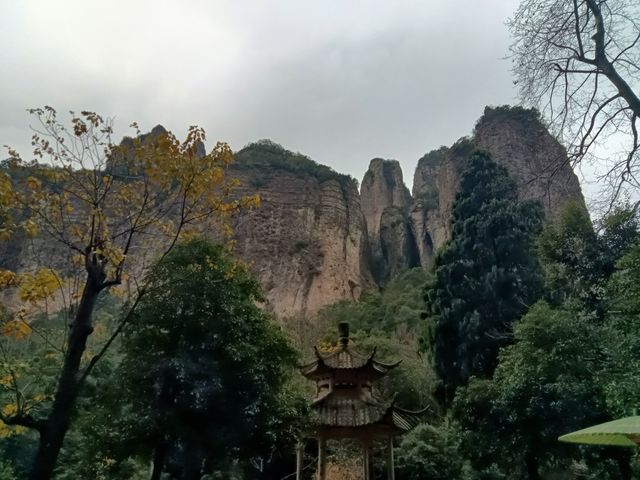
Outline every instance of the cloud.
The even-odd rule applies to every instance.
[[[516,0],[449,0],[445,2],[356,0],[300,1],[223,0],[179,2],[126,2],[44,1],[4,2],[0,7],[4,25],[0,40],[5,47],[0,54],[0,63],[5,66],[0,82],[3,104],[0,113],[0,144],[10,143],[28,152],[28,121],[24,108],[49,104],[61,110],[91,109],[115,117],[122,133],[134,119],[148,130],[158,122],[182,135],[190,124],[205,126],[211,141],[224,138],[236,149],[259,138],[269,138],[344,172],[361,178],[371,157],[398,158],[404,166],[405,179],[409,184],[417,159],[425,152],[470,133],[485,104],[511,103],[514,97],[506,54],[509,38],[504,22],[515,8]]]

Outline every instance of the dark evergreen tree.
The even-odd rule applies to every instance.
[[[435,282],[427,290],[428,309],[437,317],[435,336],[435,361],[437,370],[443,382],[442,399],[449,402],[456,387],[466,383],[470,376],[489,377],[496,367],[498,349],[511,341],[512,324],[539,298],[541,291],[541,274],[534,250],[535,237],[541,230],[543,214],[540,202],[518,200],[515,184],[504,168],[498,165],[484,152],[474,152],[461,172],[460,186],[453,209],[452,220],[452,238],[435,259]]]

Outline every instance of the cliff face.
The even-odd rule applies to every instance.
[[[544,128],[535,112],[516,108],[487,108],[472,137],[428,153],[420,159],[416,167],[411,194],[404,183],[402,171],[397,161],[374,158],[363,178],[359,194],[355,181],[269,142],[258,142],[237,153],[232,174],[239,178],[246,193],[259,193],[262,199],[262,207],[239,218],[235,227],[238,254],[249,263],[265,289],[270,308],[282,316],[313,313],[325,305],[344,299],[357,299],[363,290],[383,286],[399,273],[416,266],[430,267],[434,254],[450,237],[450,222],[461,170],[466,160],[476,148],[487,150],[494,160],[505,166],[517,183],[521,199],[539,199],[544,205],[547,218],[553,218],[570,202],[584,203],[577,177],[566,163],[566,151]]]
[[[577,202],[584,206],[584,200],[578,179],[568,163],[566,150],[546,129],[535,112],[528,110],[503,108],[486,108],[483,116],[476,125],[474,141],[478,148],[488,151],[494,160],[505,167],[518,184],[520,197],[524,199],[534,199],[542,202],[548,219],[555,218],[569,202]]]
[[[372,160],[362,182],[360,193],[362,210],[367,225],[369,246],[371,253],[370,261],[374,278],[380,286],[397,274],[414,265],[416,256],[414,249],[415,242],[411,239],[411,232],[407,227],[407,220],[408,210],[412,202],[411,195],[404,183],[402,172],[399,162],[392,160],[385,160],[378,158]]]
[[[443,147],[428,153],[419,160],[415,173],[410,204],[378,193],[387,191],[395,185],[379,186],[367,179],[381,177],[367,172],[362,184],[362,200],[372,204],[368,208],[369,212],[390,211],[393,207],[395,215],[381,215],[365,214],[373,252],[379,243],[388,251],[395,251],[394,258],[382,254],[382,265],[376,265],[375,271],[387,272],[387,276],[377,276],[378,283],[384,283],[390,272],[397,272],[410,267],[417,260],[424,267],[428,267],[433,263],[434,252],[446,242],[451,232],[450,224],[453,205],[457,191],[460,172],[466,159],[476,149],[486,150],[496,162],[505,166],[518,185],[520,198],[540,200],[544,206],[547,219],[554,219],[568,203],[576,202],[586,208],[577,177],[566,162],[566,151],[549,133],[541,122],[536,112],[518,108],[500,107],[485,109],[485,113],[476,125],[473,137],[462,139],[450,147]],[[370,170],[380,169],[373,161]],[[395,234],[384,234],[391,229]]]
[[[261,207],[241,216],[234,227],[238,255],[247,261],[264,288],[269,308],[281,316],[312,313],[324,306],[343,299],[357,300],[363,289],[373,288],[373,283],[369,268],[366,224],[361,210],[360,199],[355,180],[315,164],[304,157],[267,142],[263,142],[249,146],[236,154],[237,163],[230,173],[240,180],[245,193],[258,193],[261,197]]]
[[[229,173],[240,180],[239,194],[260,194],[261,208],[243,214],[234,221],[237,254],[249,264],[264,288],[268,308],[280,316],[307,315],[339,300],[356,300],[364,290],[383,286],[399,273],[416,266],[430,267],[435,253],[450,237],[451,213],[457,190],[460,172],[466,160],[476,147],[488,151],[497,162],[505,166],[518,184],[520,198],[542,200],[548,218],[553,218],[570,202],[584,203],[577,178],[566,163],[566,151],[546,130],[535,112],[503,107],[485,110],[485,114],[477,123],[473,137],[428,153],[419,160],[414,175],[412,193],[406,188],[399,162],[376,158],[371,161],[359,191],[355,180],[268,141],[260,141],[239,151]],[[0,244],[0,267],[22,269],[33,263],[23,251],[24,240],[15,239]],[[142,140],[151,139],[166,130],[159,125]],[[44,248],[48,257],[55,258],[57,253]],[[110,168],[123,168],[127,165],[113,163]],[[125,138],[123,146],[133,141]],[[204,145],[198,150],[204,155]]]
[[[420,262],[423,267],[427,268],[431,266],[435,251],[441,247],[448,239],[450,235],[450,225],[453,205],[456,195],[460,172],[466,158],[473,148],[468,142],[462,141],[450,148],[443,147],[427,154],[420,159],[416,168],[412,192],[414,201],[411,208],[411,226],[418,240],[417,247],[420,253]]]

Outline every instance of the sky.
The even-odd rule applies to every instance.
[[[267,138],[360,180],[373,157],[399,159],[410,187],[417,160],[425,153],[471,133],[485,106],[516,102],[508,58],[509,33],[504,23],[515,10],[518,0],[320,0],[224,0],[142,1],[0,0],[0,145],[9,144],[29,159],[30,121],[26,108],[50,105],[62,112],[90,110],[115,119],[117,133],[129,134],[128,125],[136,120],[145,131],[160,123],[182,137],[190,124],[206,128],[209,148],[217,140],[227,141],[235,151],[252,141]]]

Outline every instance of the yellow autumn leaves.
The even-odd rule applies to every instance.
[[[62,287],[62,283],[60,278],[56,272],[51,269],[45,268],[32,273],[30,272],[18,274],[7,270],[0,270],[0,290],[12,288],[15,288],[18,298],[23,302],[34,305],[52,298]],[[31,328],[28,322],[25,308],[21,308],[14,314],[12,318],[7,318],[0,326],[0,335],[17,339],[25,339],[31,332]]]
[[[13,234],[13,224],[11,216],[11,211],[14,206],[13,203],[12,186],[11,177],[7,174],[0,173],[0,240],[7,240]]]
[[[46,268],[38,270],[34,273],[28,273],[20,274],[17,278],[18,291],[20,299],[25,302],[34,303],[50,298],[60,289],[62,285],[60,277],[51,269]]]

